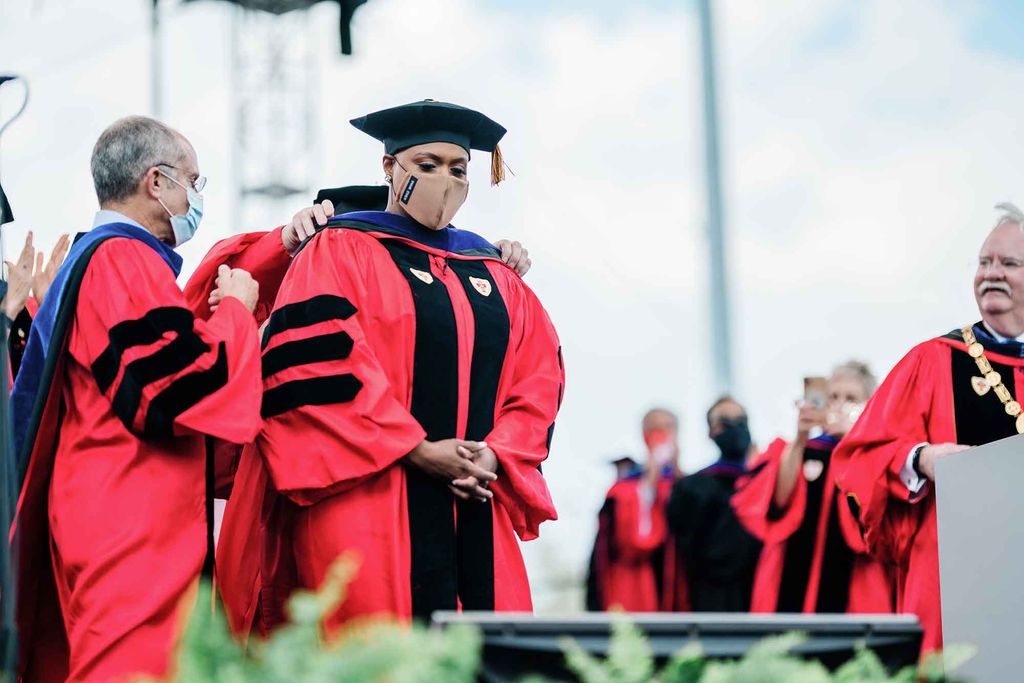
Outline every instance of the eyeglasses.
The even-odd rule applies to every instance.
[[[196,192],[202,192],[208,179],[204,176],[199,176],[190,183]],[[184,170],[171,164],[163,162],[158,162],[156,166],[163,166],[180,171]]]

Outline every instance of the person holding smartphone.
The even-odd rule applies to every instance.
[[[755,462],[749,475],[741,481],[732,502],[742,525],[765,543],[755,577],[751,606],[753,612],[858,613],[887,613],[893,610],[891,579],[884,565],[868,556],[855,519],[836,488],[834,472],[830,466],[832,450],[852,426],[877,383],[868,366],[856,360],[837,365],[830,378],[806,377],[804,399],[799,402],[796,431],[792,440],[776,439]]]

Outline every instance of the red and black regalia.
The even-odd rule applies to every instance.
[[[749,610],[754,572],[761,543],[743,528],[730,505],[737,480],[745,472],[743,464],[721,460],[674,483],[667,511],[669,527],[674,536],[678,555],[683,564],[691,609],[695,611],[744,612]]]
[[[356,551],[362,568],[332,624],[357,615],[380,614],[426,618],[436,609],[529,610],[532,603],[517,539],[536,538],[540,523],[556,515],[540,466],[547,456],[564,382],[558,337],[538,299],[486,240],[452,227],[432,231],[403,216],[375,211],[338,215],[293,257],[263,336],[264,426],[254,448],[244,450],[226,512],[218,556],[218,573],[233,628],[245,634],[254,625],[264,629],[280,619],[280,604],[294,586],[318,586],[331,563],[344,551]],[[403,457],[424,440],[484,439],[500,462],[492,503],[457,501],[444,485],[403,462]]]
[[[212,464],[207,455],[207,436],[240,443],[252,440],[259,429],[259,363],[257,330],[252,315],[239,300],[228,297],[208,322],[194,318],[175,282],[181,257],[138,225],[123,222],[100,225],[75,242],[34,321],[14,392],[15,440],[24,474],[14,535],[19,561],[18,619],[23,680],[110,680],[136,674],[163,675],[184,613],[180,604],[205,568],[212,571]]]
[[[870,553],[895,567],[897,612],[917,614],[925,628],[924,651],[941,648],[942,643],[935,493],[928,482],[915,493],[908,484],[908,464],[915,449],[922,444],[954,443],[977,446],[1017,434],[1024,425],[1016,399],[1017,387],[1024,386],[1024,345],[1015,341],[998,342],[981,322],[916,346],[897,364],[867,405],[856,425],[838,446],[834,454],[838,485],[860,524]]]
[[[774,441],[752,466],[750,474],[740,480],[731,503],[740,521],[748,531],[764,543],[755,575],[751,606],[753,612],[889,613],[893,611],[890,572],[882,563],[867,555],[857,524],[844,499],[836,490],[831,458],[837,439],[824,434],[807,442],[804,449],[803,465],[787,505],[779,508],[773,500],[781,461],[789,445],[781,439]]]
[[[598,611],[620,608],[630,612],[687,611],[689,606],[685,579],[681,574],[682,565],[676,561],[676,545],[671,542],[665,512],[673,484],[678,477],[674,468],[667,467],[655,486],[651,486],[642,470],[635,471],[615,482],[609,490],[598,516],[598,529],[588,575],[588,609]]]

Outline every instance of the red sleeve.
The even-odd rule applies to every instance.
[[[561,403],[564,385],[564,370],[559,340],[550,319],[533,292],[516,275],[503,278],[496,277],[496,282],[504,281],[508,284],[503,293],[511,323],[512,362],[506,364],[502,379],[508,386],[491,432],[485,440],[497,456],[501,467],[498,480],[491,485],[496,498],[508,511],[516,532],[522,540],[536,539],[541,522],[558,518],[540,465],[548,456],[557,413]]]
[[[805,479],[798,474],[794,490],[785,509],[778,509],[774,504],[775,487],[782,458],[789,445],[783,440],[776,438],[752,465],[750,473],[739,480],[731,502],[738,519],[749,532],[764,543],[777,543],[788,539],[799,527],[805,514],[807,489]]]
[[[173,434],[200,433],[240,444],[253,440],[259,428],[259,364],[255,320],[241,302],[230,296],[208,321],[197,320],[189,309],[170,269],[151,248],[135,240],[115,238],[104,242],[94,254],[85,273],[69,344],[70,353],[80,363],[90,369],[101,393],[110,401],[114,412],[131,432],[144,437],[167,437]]]
[[[282,281],[291,261],[291,256],[284,248],[281,237],[282,227],[271,231],[239,234],[220,241],[211,249],[189,279],[183,291],[189,308],[199,317],[205,319],[211,317],[207,298],[214,288],[219,266],[223,265],[248,271],[260,285],[259,299],[255,311],[256,322],[261,323],[269,316]]]
[[[248,271],[259,284],[259,298],[253,314],[258,324],[262,324],[269,316],[283,278],[291,261],[291,255],[284,249],[281,237],[282,227],[270,231],[239,234],[220,241],[214,245],[193,273],[184,288],[184,296],[188,306],[196,316],[204,320],[209,319],[211,313],[208,303],[209,294],[214,289],[219,266],[223,264]],[[234,444],[217,442],[214,446],[216,496],[225,498],[229,496],[240,455],[240,448]]]
[[[263,337],[264,428],[258,441],[276,488],[304,506],[352,486],[398,461],[424,440],[426,433],[397,396],[365,335],[363,325],[373,323],[369,312],[361,311],[364,289],[360,281],[359,266],[374,258],[364,243],[356,242],[360,235],[338,229],[320,232],[298,253],[282,284],[274,312],[271,316]]]
[[[894,558],[900,556],[915,531],[918,517],[915,504],[929,494],[927,488],[918,496],[914,497],[898,476],[911,450],[922,442],[938,443],[956,440],[952,420],[952,397],[949,391],[950,364],[948,347],[934,340],[917,346],[896,365],[868,403],[857,422],[833,453],[836,482],[858,520],[871,553]]]

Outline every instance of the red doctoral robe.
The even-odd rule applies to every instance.
[[[282,226],[273,230],[237,234],[216,243],[193,272],[183,290],[187,305],[197,318],[205,320],[211,316],[208,300],[210,293],[216,288],[219,265],[246,270],[259,283],[259,297],[253,313],[257,324],[261,325],[268,319],[282,281],[291,261],[291,255],[284,249],[282,241]],[[218,440],[211,444],[215,452],[215,496],[226,500],[229,496],[244,445]]]
[[[923,651],[941,649],[942,639],[935,495],[929,482],[919,494],[913,495],[899,476],[912,449],[923,442],[980,445],[1016,434],[1014,419],[1007,415],[994,391],[979,396],[972,388],[972,377],[980,374],[973,359],[968,354],[959,330],[943,337],[927,341],[914,348],[897,364],[870,401],[853,429],[841,442],[834,452],[837,482],[858,518],[870,553],[895,567],[897,612],[917,614],[924,628]],[[996,345],[979,324],[974,327],[977,338],[985,343],[985,354],[1011,394],[1021,397],[1014,387],[1024,386],[1024,364],[1020,344]]]
[[[665,511],[676,477],[672,475],[660,477],[646,521],[643,510],[649,503],[642,500],[641,489],[645,482],[644,475],[638,474],[615,482],[609,490],[598,517],[598,531],[594,549],[590,591],[594,592],[592,609],[605,610],[620,608],[630,612],[685,611],[689,609],[685,579],[681,575],[682,564],[676,561],[676,543],[670,542]]]
[[[426,246],[414,230],[398,231],[372,224],[336,218],[298,253],[286,275],[263,338],[264,427],[253,448],[244,449],[226,511],[218,553],[218,576],[231,625],[244,636],[254,625],[263,632],[281,620],[281,604],[294,587],[318,587],[328,567],[343,551],[356,551],[361,569],[331,625],[355,616],[381,614],[427,619],[435,609],[531,610],[529,585],[517,541],[537,537],[540,523],[556,515],[540,466],[548,453],[564,379],[557,336],[537,298],[513,271],[496,259],[494,248],[456,252]],[[456,501],[445,486],[404,463],[402,458],[425,438],[486,440],[500,461],[493,504]]]
[[[745,528],[764,543],[755,574],[751,603],[751,612],[805,612],[889,613],[893,611],[891,580],[886,566],[867,555],[856,520],[835,488],[835,473],[829,457],[835,441],[810,440],[805,448],[804,463],[787,506],[780,510],[773,503],[777,476],[788,443],[777,438],[752,466],[750,475],[740,482],[732,500],[733,507]]]
[[[183,598],[196,583],[208,551],[207,453],[203,435],[236,442],[252,441],[261,426],[258,341],[253,317],[238,299],[227,298],[207,323],[193,318],[167,264],[146,243],[117,237],[100,243],[88,264],[34,440],[16,517],[20,549],[19,612],[23,681],[115,680],[133,674],[164,675],[180,625]]]

